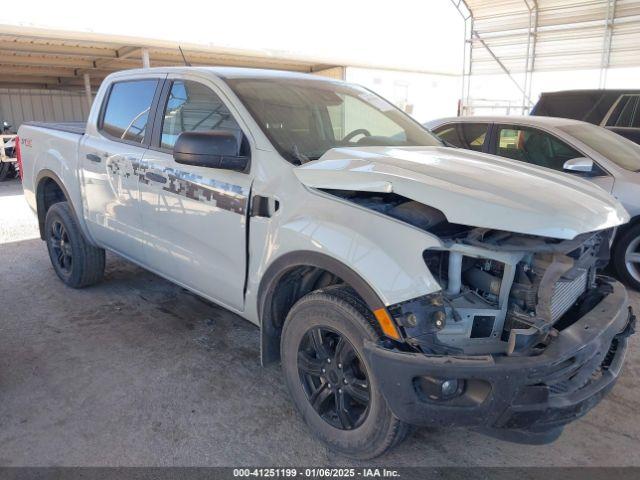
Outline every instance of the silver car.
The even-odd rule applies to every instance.
[[[619,228],[612,251],[612,264],[621,279],[636,289],[640,289],[640,145],[603,128],[584,122],[559,118],[524,116],[479,116],[443,118],[423,124],[452,146],[493,154],[582,177],[595,183],[617,197],[632,217],[629,223]]]

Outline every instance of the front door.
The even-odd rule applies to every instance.
[[[563,165],[568,160],[586,156],[559,138],[545,131],[536,128],[514,125],[496,125],[495,141],[493,153],[500,156],[548,168],[567,174],[580,176],[596,184],[611,194],[614,182],[613,177],[606,172],[598,165],[594,163],[594,171],[589,174],[565,171]]]
[[[82,140],[79,151],[82,176],[85,214],[90,232],[101,244],[140,262],[144,262],[142,220],[139,205],[138,178],[133,172],[139,165],[147,148],[150,131],[147,125],[151,118],[150,113],[155,95],[160,93],[161,79],[146,78],[113,83],[106,97],[106,102],[102,109],[102,114],[97,123],[97,130],[88,131]]]
[[[151,148],[145,153],[139,178],[144,227],[148,235],[147,260],[151,268],[169,278],[215,301],[238,310],[243,308],[244,288],[246,273],[246,245],[247,209],[251,180],[249,173],[179,164],[173,159],[172,149],[180,133],[187,131],[202,131],[223,130],[233,132],[249,148],[242,129],[212,84],[205,84],[203,80],[169,79],[163,90]]]

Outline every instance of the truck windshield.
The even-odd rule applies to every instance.
[[[606,158],[624,169],[631,171],[640,171],[640,145],[633,142],[611,131],[601,127],[590,124],[577,124],[557,127],[561,130],[574,137]]]
[[[361,87],[314,79],[237,78],[225,80],[243,103],[280,153],[289,161],[297,165],[320,158],[328,149],[338,147],[371,146],[441,146],[443,143],[407,115],[377,95]]]

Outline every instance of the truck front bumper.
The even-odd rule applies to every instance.
[[[432,356],[389,349],[372,342],[365,342],[365,356],[380,389],[394,415],[408,423],[418,425],[445,426],[463,425],[481,428],[516,441],[543,443],[557,438],[564,425],[580,417],[594,407],[613,386],[620,373],[627,349],[627,337],[634,332],[635,318],[629,305],[626,291],[620,283],[614,282],[612,293],[607,296],[587,314],[559,334],[542,353],[536,356]],[[447,400],[429,395],[422,386],[431,384],[436,381],[454,380],[460,386],[457,395]]]

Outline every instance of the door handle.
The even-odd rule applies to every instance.
[[[86,153],[86,158],[91,161],[96,162],[101,162],[101,157],[95,154],[91,153],[87,154]]]
[[[263,217],[270,218],[279,208],[279,201],[273,198],[257,195],[255,195],[252,200],[251,205],[250,215],[256,217]]]

